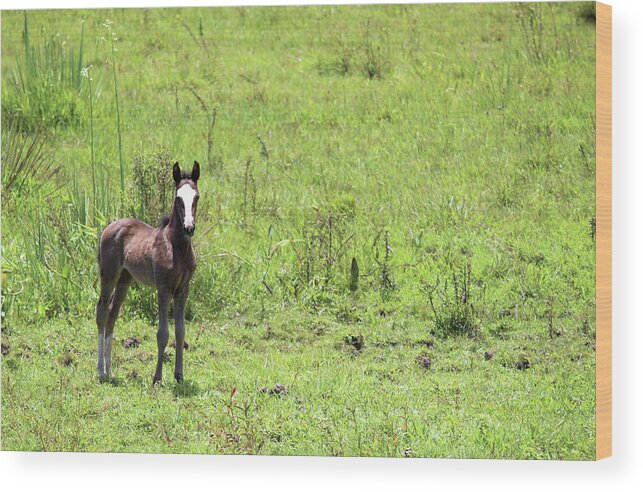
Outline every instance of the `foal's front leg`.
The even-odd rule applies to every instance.
[[[176,354],[174,375],[177,382],[183,382],[183,355],[185,335],[185,309],[188,293],[188,284],[184,288],[180,289],[178,294],[174,298],[174,310],[175,332],[175,340]]]
[[[158,301],[159,323],[159,327],[157,333],[157,337],[158,357],[156,369],[153,379],[154,385],[162,379],[162,368],[164,352],[167,345],[169,336],[168,319],[168,310],[170,295],[166,290],[159,290],[157,297]]]

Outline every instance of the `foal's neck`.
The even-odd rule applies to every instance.
[[[170,239],[173,245],[177,247],[182,251],[188,249],[191,245],[191,237],[184,233],[180,219],[176,203],[173,206],[168,225],[166,226],[168,230]]]

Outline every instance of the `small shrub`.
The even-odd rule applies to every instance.
[[[578,15],[577,13],[579,19],[585,22],[592,23],[596,23],[596,6],[595,2],[581,2],[578,9]]]
[[[172,159],[169,151],[163,147],[147,153],[142,152],[135,155],[132,168],[132,179],[129,191],[130,202],[126,208],[129,214],[154,226],[158,225],[162,216],[170,212],[174,193],[174,184],[172,176]]]

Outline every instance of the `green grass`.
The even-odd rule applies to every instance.
[[[584,459],[595,457],[595,245],[592,231],[595,191],[594,25],[583,17],[584,4],[554,4],[528,11],[509,4],[356,7],[167,9],[28,12],[29,29],[58,34],[70,46],[83,46],[83,65],[91,66],[92,84],[82,83],[74,104],[82,111],[77,124],[56,126],[48,136],[48,148],[63,169],[54,179],[2,192],[2,340],[9,352],[2,357],[2,447],[8,450],[48,450]],[[171,382],[172,348],[161,387],[151,387],[156,321],[151,291],[133,288],[116,327],[115,384],[98,385],[95,370],[96,241],[101,228],[127,210],[145,208],[146,199],[129,204],[121,193],[121,154],[128,185],[134,170],[165,152],[188,168],[196,158],[202,165],[196,246],[199,262],[188,305],[186,383]],[[7,81],[24,52],[24,13],[2,12],[2,73]],[[3,83],[2,114],[15,104],[15,87]],[[125,349],[120,342],[135,335],[141,347]],[[116,39],[104,40],[106,18]],[[287,394],[271,394],[276,383],[286,386]],[[149,205],[141,214],[159,212]]]

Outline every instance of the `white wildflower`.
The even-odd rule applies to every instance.
[[[82,77],[90,80],[90,81],[93,80],[90,75],[90,69],[94,68],[93,67],[93,65],[88,65],[90,66],[84,67],[81,70],[81,75]]]

